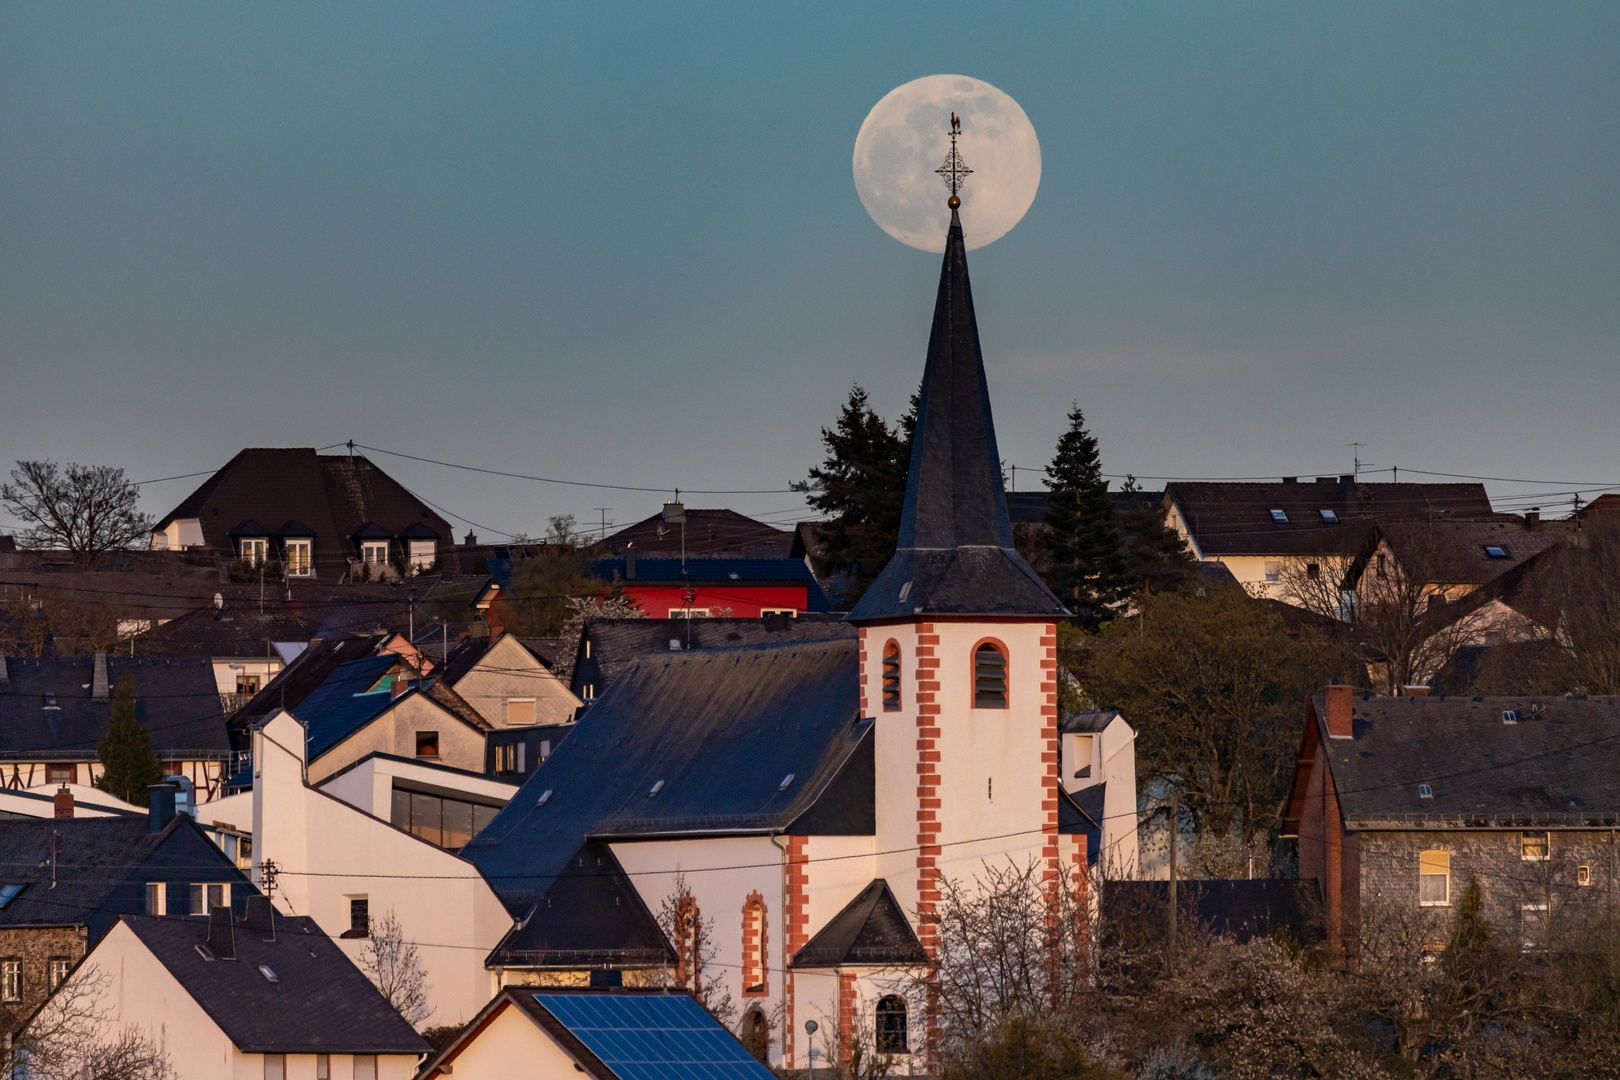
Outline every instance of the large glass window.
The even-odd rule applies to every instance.
[[[395,788],[392,794],[391,820],[394,825],[436,845],[457,851],[490,823],[499,812],[499,808],[431,794]]]
[[[976,649],[974,659],[975,663],[974,708],[1007,708],[1007,657],[995,643],[985,642]]]

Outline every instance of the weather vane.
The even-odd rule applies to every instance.
[[[957,139],[961,132],[961,121],[953,111],[950,117],[950,132],[951,146],[943,165],[935,171],[942,179],[951,192],[948,204],[953,210],[961,206],[958,193],[966,179],[974,171],[966,167],[956,145]]]

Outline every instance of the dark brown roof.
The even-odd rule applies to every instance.
[[[1311,482],[1246,483],[1232,482],[1174,482],[1167,485],[1166,496],[1179,510],[1203,556],[1336,553],[1353,555],[1363,548],[1371,526],[1452,518],[1490,519],[1494,514],[1482,483],[1354,483],[1351,477],[1323,477]],[[1275,522],[1271,511],[1281,510],[1288,520]],[[1330,511],[1337,521],[1326,521],[1321,512]]]
[[[1573,521],[1540,522],[1533,530],[1516,515],[1500,515],[1488,520],[1403,521],[1380,525],[1380,533],[1400,563],[1419,571],[1426,584],[1482,585],[1518,568],[1574,533]],[[1492,550],[1504,553],[1493,556]]]
[[[759,558],[788,557],[794,538],[793,532],[776,528],[728,509],[687,509],[685,531],[686,555],[729,556]],[[607,536],[605,546],[609,554],[620,555],[627,544],[633,542],[640,556],[680,556],[682,536],[680,524],[665,525],[660,512]]]
[[[335,580],[345,572],[347,560],[358,552],[353,538],[366,525],[375,525],[392,537],[400,537],[413,525],[426,525],[447,549],[453,542],[452,529],[444,519],[364,457],[356,455],[318,455],[313,448],[249,448],[243,450],[158,522],[159,528],[176,519],[199,519],[205,543],[224,559],[236,556],[229,533],[245,520],[261,522],[273,538],[283,523],[293,523],[297,534],[314,533],[314,561],[318,575]]]

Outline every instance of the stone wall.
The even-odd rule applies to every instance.
[[[76,928],[0,929],[0,962],[15,961],[20,963],[20,1000],[0,1001],[0,1032],[9,1034],[43,1002],[50,992],[50,962],[54,959],[65,959],[76,965],[85,952],[85,940]]]

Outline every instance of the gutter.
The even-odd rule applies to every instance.
[[[782,963],[780,979],[780,1002],[783,1030],[782,1038],[783,1042],[782,1067],[785,1071],[788,1066],[786,1050],[787,1046],[787,1035],[792,1027],[788,1011],[787,986],[789,963],[788,947],[789,931],[786,908],[786,881],[788,870],[788,856],[786,846],[778,842],[778,837],[784,834],[780,831],[770,833],[770,841],[782,854],[781,873],[779,877],[779,915]]]

